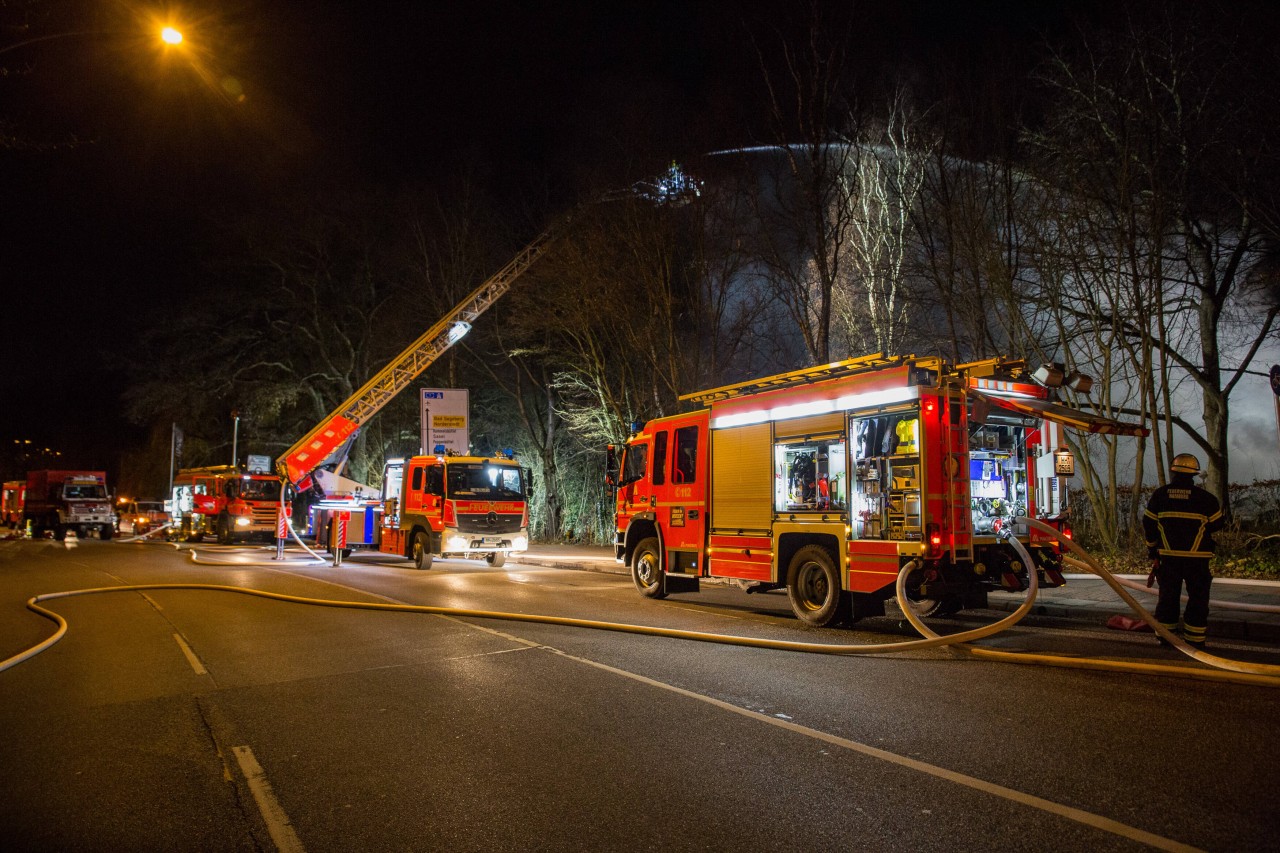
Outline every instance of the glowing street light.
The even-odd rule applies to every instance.
[[[43,35],[0,47],[0,54],[4,54],[30,45],[49,41],[75,37],[126,35],[125,31],[99,30],[74,30]],[[165,44],[177,46],[185,40],[181,31],[171,26],[165,26],[160,30],[159,37]]]

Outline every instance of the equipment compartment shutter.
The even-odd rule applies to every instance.
[[[772,519],[772,504],[771,423],[712,430],[712,485],[711,496],[712,528],[718,530],[769,530]]]
[[[827,436],[840,435],[844,433],[846,412],[841,411],[775,422],[774,426],[776,438],[780,440],[785,439],[803,438],[807,436]]]

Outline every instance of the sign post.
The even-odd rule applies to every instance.
[[[466,456],[469,452],[469,389],[422,389],[420,398],[422,419],[421,428],[422,450],[423,454],[436,454],[438,446],[443,446],[445,451]]]

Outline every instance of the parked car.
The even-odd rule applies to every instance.
[[[118,517],[117,526],[119,534],[141,536],[168,523],[169,518],[162,501],[148,501],[122,500],[118,505]]]

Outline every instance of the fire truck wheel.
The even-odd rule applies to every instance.
[[[491,552],[485,555],[485,559],[490,566],[496,568],[502,567],[505,563],[506,555],[504,552]]]
[[[110,524],[104,524],[99,527],[99,538],[102,540],[111,540],[113,536],[114,530],[113,526]]]
[[[827,627],[841,619],[843,599],[839,576],[833,556],[827,548],[817,545],[806,545],[799,549],[790,562],[787,577],[788,595],[792,609],[799,619],[817,627]]]
[[[960,609],[959,602],[944,598],[919,597],[919,589],[925,578],[922,571],[917,569],[909,574],[905,582],[905,590],[907,594],[908,602],[914,614],[921,619],[936,616],[948,615],[956,612]]]
[[[52,527],[53,533],[53,538],[58,541],[66,540],[67,528],[63,525],[57,524]]]
[[[428,535],[425,531],[417,531],[414,535],[411,552],[411,556],[414,566],[420,570],[430,570],[433,560],[433,555],[430,548],[430,543]]]
[[[656,537],[648,537],[640,542],[637,546],[632,558],[632,575],[634,584],[641,594],[648,598],[659,599],[666,597],[666,593],[661,564],[659,544]]]

